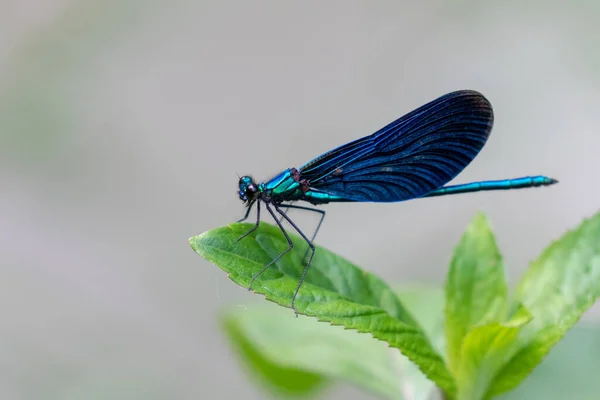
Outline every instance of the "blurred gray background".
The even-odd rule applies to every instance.
[[[554,187],[503,193],[484,193],[389,204],[343,204],[330,206],[318,242],[389,281],[441,284],[453,248],[475,211],[484,210],[492,221],[513,283],[528,263],[551,241],[600,208],[600,189],[597,183],[600,113],[599,3],[591,1],[480,2],[476,1],[274,1],[0,0],[0,315],[0,399],[133,399],[262,398],[264,394],[247,381],[217,324],[218,314],[227,307],[255,307],[264,301],[235,285],[219,270],[196,255],[187,244],[188,237],[239,219],[244,210],[236,194],[237,172],[265,180],[282,169],[299,165],[333,147],[372,132],[414,108],[454,89],[477,89],[487,96],[495,108],[496,125],[485,149],[454,182],[545,174],[561,180]],[[309,231],[317,221],[313,215],[293,212],[294,219]],[[363,398],[363,394],[348,387],[323,396]]]

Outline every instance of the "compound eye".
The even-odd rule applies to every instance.
[[[240,178],[239,183],[240,187],[242,185],[247,185],[252,184],[252,178],[248,176],[244,176]]]
[[[252,184],[247,187],[246,192],[247,192],[251,194],[255,194],[258,190],[258,188],[253,184]]]

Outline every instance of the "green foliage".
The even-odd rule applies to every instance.
[[[467,229],[455,251],[448,274],[446,289],[445,327],[449,369],[454,373],[458,371],[463,347],[463,341],[468,333],[473,327],[495,321],[500,321],[504,317],[507,294],[506,281],[500,253],[486,219],[483,215],[479,214]]]
[[[321,385],[310,385],[308,381],[304,391],[301,384],[305,376],[320,378],[320,383],[333,379],[346,381],[385,398],[404,399],[404,393],[414,393],[406,399],[416,400],[416,393],[424,393],[423,400],[427,399],[426,395],[434,391],[436,387],[408,359],[379,341],[374,341],[369,335],[359,334],[341,327],[320,323],[313,318],[301,316],[298,320],[289,318],[289,312],[282,308],[269,304],[259,307],[227,310],[224,315],[224,327],[233,346],[251,374],[258,376],[272,394],[282,395],[281,384],[294,384],[294,396],[313,394],[313,389],[320,389]],[[433,335],[438,324],[442,302],[442,298],[438,290],[413,289],[399,291],[398,296],[409,304],[427,331]],[[293,383],[282,382],[288,370],[299,375],[286,377]],[[287,319],[291,323],[281,323]],[[262,365],[269,365],[267,370]]]
[[[248,371],[270,388],[271,393],[275,394],[279,397],[290,397],[307,396],[323,388],[328,380],[322,375],[305,368],[297,358],[290,357],[291,349],[285,341],[290,340],[296,347],[298,343],[305,344],[306,338],[301,336],[297,337],[284,335],[297,332],[287,325],[287,329],[278,329],[272,317],[279,311],[269,310],[267,314],[259,312],[242,313],[237,309],[238,313],[229,313],[223,319],[223,328],[228,335],[231,344],[242,357],[247,366]],[[319,356],[317,354],[306,354],[310,357]],[[328,334],[329,330],[320,333]],[[284,358],[276,357],[280,355]]]
[[[496,373],[504,364],[506,355],[511,353],[519,334],[520,328],[531,319],[519,318],[506,324],[494,322],[472,328],[465,336],[462,342],[458,366],[454,375],[457,383],[459,399],[481,399],[485,394]]]
[[[309,317],[293,318],[293,314],[274,306],[227,313],[224,318],[224,327],[243,360],[272,391],[285,395],[304,395],[312,393],[331,380],[343,380],[387,398],[412,400],[429,398],[437,385],[448,399],[471,400],[489,399],[519,387],[502,398],[540,398],[555,399],[560,390],[552,391],[547,388],[563,385],[562,373],[577,380],[579,370],[591,378],[585,388],[578,387],[577,395],[590,395],[600,388],[588,371],[596,370],[600,354],[599,327],[588,328],[587,342],[597,344],[591,349],[581,347],[578,341],[565,342],[571,347],[541,361],[600,295],[600,213],[553,244],[531,265],[513,295],[509,297],[500,253],[485,216],[477,215],[466,231],[456,249],[449,269],[444,296],[438,291],[394,291],[381,280],[325,249],[318,247],[313,263],[296,301],[297,311]],[[210,231],[189,240],[195,251],[227,272],[232,280],[247,288],[251,278],[287,246],[277,227],[263,224],[257,232],[235,246],[234,241],[251,226],[237,224]],[[303,249],[288,254],[255,282],[253,289],[275,303],[288,308],[303,267]],[[588,362],[581,364],[565,363],[566,358],[577,359],[576,351]],[[365,332],[387,343],[391,348],[355,331]],[[346,330],[317,321],[325,321],[353,331]],[[301,247],[301,239],[293,237],[297,247]]]
[[[600,392],[600,381],[597,377],[600,357],[600,326],[582,321],[571,329],[565,336],[552,350],[539,366],[515,389],[499,397],[503,400],[537,399],[550,400],[579,399],[586,400],[597,399]]]
[[[394,293],[383,281],[371,274],[363,271],[346,260],[322,248],[318,247],[309,272],[296,300],[296,307],[299,313],[361,332],[366,332],[396,348],[421,368],[426,375],[448,393],[454,392],[453,381],[440,355],[433,347],[423,330]],[[195,251],[227,272],[231,280],[243,287],[248,288],[252,277],[262,270],[267,263],[286,248],[287,244],[280,231],[274,226],[263,224],[257,233],[236,244],[235,240],[252,227],[248,224],[237,224],[216,229],[190,239],[191,244]],[[258,293],[264,294],[267,299],[289,308],[303,267],[302,258],[304,251],[294,251],[264,273],[255,284],[253,289]],[[292,236],[297,248],[301,248],[302,239]]]
[[[580,318],[585,311],[600,297],[600,213],[584,222],[576,229],[569,232],[546,249],[538,259],[532,263],[517,287],[513,302],[524,305],[533,317],[531,323],[524,327],[520,336],[515,353],[496,377],[489,391],[489,397],[515,388],[541,361],[551,349]]]

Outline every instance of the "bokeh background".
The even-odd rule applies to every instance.
[[[490,140],[479,156],[454,182],[545,174],[561,180],[554,187],[503,193],[486,193],[382,205],[344,204],[330,206],[318,242],[392,282],[442,283],[452,250],[473,213],[482,209],[491,219],[513,283],[547,243],[600,208],[598,173],[600,82],[600,3],[592,1],[348,1],[283,1],[1,0],[0,5],[0,351],[0,399],[136,399],[261,398],[265,395],[247,380],[216,321],[226,307],[252,308],[264,301],[231,283],[222,272],[197,256],[187,244],[188,237],[234,221],[244,212],[236,193],[237,173],[265,179],[285,168],[297,166],[331,148],[370,133],[412,109],[447,92],[467,88],[482,91],[494,105],[496,120]],[[364,394],[346,386],[326,394],[327,398],[364,398]],[[317,217],[294,211],[293,216],[300,225],[312,230]],[[596,307],[585,318],[599,314]]]

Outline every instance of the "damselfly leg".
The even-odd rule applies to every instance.
[[[297,209],[315,212],[321,214],[320,219],[309,243],[314,243],[314,241],[324,219],[326,214],[324,210],[308,207],[300,206],[289,204],[285,204],[286,209]],[[306,262],[306,258],[310,249],[310,247],[306,249],[306,250],[302,258],[303,262]]]
[[[299,316],[295,307],[295,300],[302,284],[308,271],[311,262],[315,252],[315,248],[312,243],[299,228],[279,207],[275,205],[276,211],[283,216],[286,220],[301,236],[305,240],[309,246],[311,253],[308,261],[303,271],[302,275],[292,298],[291,306],[297,316]],[[289,242],[289,238],[287,234],[284,230],[282,226],[278,223],[280,227],[286,236]],[[288,251],[292,248],[290,247]]]
[[[289,247],[281,253],[265,266],[261,271],[254,275],[249,286],[248,290],[251,290],[253,284],[256,279],[270,267],[270,266],[276,262],[293,248],[293,243],[285,230],[275,214],[270,207],[269,203],[265,203],[265,206],[278,225],[280,229],[284,235],[288,243]],[[278,210],[276,206],[274,207]],[[295,312],[295,307],[294,310]]]
[[[237,221],[238,223],[241,222],[245,221],[248,217],[254,204],[255,203],[251,203],[247,208],[247,210],[243,218],[242,218]]]
[[[260,209],[261,209],[260,205],[260,201],[257,201],[257,215],[256,222],[253,228],[252,228],[247,232],[238,238],[235,242],[236,243],[240,242],[239,241],[253,232],[257,229],[260,223]],[[252,206],[253,205],[250,205],[244,219],[246,219]]]

